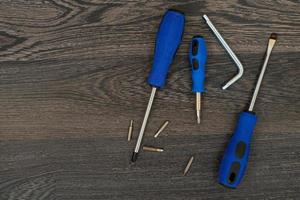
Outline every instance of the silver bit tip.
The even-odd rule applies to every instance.
[[[147,151],[158,152],[162,152],[165,150],[161,148],[153,147],[143,146],[143,150]]]

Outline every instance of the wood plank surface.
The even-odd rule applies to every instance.
[[[296,0],[257,1],[243,0],[218,0],[214,1],[182,0],[175,1],[163,0],[144,1],[132,0],[0,0],[0,200],[52,200],[141,199],[145,200],[162,199],[253,199],[300,200],[300,54],[300,2]],[[146,80],[152,62],[156,33],[162,16],[168,8],[178,9],[186,14],[186,23],[184,37],[169,74],[165,89],[157,93],[144,138],[144,144],[164,147],[165,153],[142,152],[137,163],[133,165],[129,163],[150,93]],[[249,103],[263,60],[268,38],[271,32],[278,32],[278,41],[273,51],[255,108],[259,119],[253,139],[251,156],[245,178],[238,189],[231,190],[219,185],[217,180],[219,163],[225,147],[234,129],[238,114]],[[206,38],[208,51],[206,93],[203,98],[202,125],[196,125],[194,106],[195,95],[191,93],[191,77],[187,54],[189,42],[193,36],[200,34]],[[207,14],[243,63],[245,70],[244,77],[226,91],[219,88],[236,73],[236,67],[202,19],[202,14]],[[157,140],[152,137],[164,120],[170,120],[170,124]],[[135,119],[133,141],[127,142],[127,128],[131,119]],[[183,170],[191,154],[196,158],[187,176],[182,176]]]

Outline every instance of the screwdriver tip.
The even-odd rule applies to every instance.
[[[194,156],[192,156],[189,160],[184,170],[183,175],[185,176],[189,170],[194,159]]]
[[[201,111],[197,110],[197,123],[200,124],[201,120],[200,116],[200,112]]]
[[[131,160],[132,164],[133,163],[137,160],[138,154],[139,153],[133,152],[133,153]]]

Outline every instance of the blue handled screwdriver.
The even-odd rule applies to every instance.
[[[143,137],[147,122],[151,109],[155,95],[157,89],[161,89],[164,87],[169,69],[178,48],[181,42],[184,29],[185,17],[183,13],[173,10],[168,10],[164,15],[160,24],[156,39],[156,43],[154,56],[154,60],[147,82],[152,88],[151,94],[142,124],[134,151],[131,160],[134,163],[137,159],[140,147]]]
[[[269,38],[267,50],[263,66],[260,73],[252,98],[248,111],[242,112],[240,113],[236,128],[234,134],[233,134],[225,151],[223,158],[221,162],[219,174],[219,183],[230,188],[236,188],[240,183],[244,175],[247,166],[250,150],[251,139],[253,134],[254,129],[257,121],[257,117],[253,111],[254,106],[262,81],[267,65],[270,56],[273,48],[277,39],[277,35],[273,32]]]
[[[207,54],[206,47],[205,39],[201,36],[194,36],[190,45],[189,52],[189,59],[192,69],[192,92],[197,94],[196,95],[196,109],[197,123],[200,124],[201,104],[201,95],[205,90],[204,84],[205,80],[205,66],[207,58]]]

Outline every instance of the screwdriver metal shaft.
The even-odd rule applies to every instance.
[[[198,92],[196,94],[196,111],[197,119],[197,123],[200,124],[201,120],[201,94],[202,93]]]
[[[255,90],[253,94],[251,102],[249,107],[249,111],[253,111],[253,110],[258,93],[263,79],[264,74],[266,70],[267,65],[271,54],[271,52],[275,44],[277,35],[273,33],[271,36],[272,37],[276,39],[270,39],[269,42],[266,55],[263,66],[261,70],[261,72],[258,79]]]
[[[139,134],[138,138],[134,152],[132,159],[134,161],[136,160],[138,152],[139,152],[140,147],[143,137],[146,126],[149,116],[153,102],[157,88],[156,87],[152,87],[152,89],[150,97],[145,114],[141,128]]]

